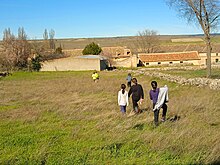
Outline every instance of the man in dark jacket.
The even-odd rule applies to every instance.
[[[139,110],[138,102],[140,99],[140,104],[144,98],[144,94],[143,89],[141,85],[137,83],[137,79],[136,78],[132,78],[132,82],[134,83],[131,87],[128,94],[128,96],[129,98],[131,94],[132,96],[133,109],[135,113],[140,113],[140,108]]]

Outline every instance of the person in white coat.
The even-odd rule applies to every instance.
[[[149,93],[150,97],[151,101],[152,99],[153,104],[154,120],[156,126],[158,126],[158,124],[159,112],[161,108],[163,109],[162,113],[162,117],[161,121],[164,122],[166,119],[167,107],[166,103],[168,102],[168,87],[165,85],[164,87],[158,88],[157,87],[157,83],[156,81],[152,81],[151,84],[152,88]]]
[[[129,104],[128,97],[128,92],[124,89],[126,89],[126,85],[125,84],[121,84],[121,89],[118,93],[118,104],[120,107],[120,112],[121,110],[122,114],[126,114],[126,106],[130,105]]]

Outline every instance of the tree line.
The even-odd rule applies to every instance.
[[[8,69],[19,68],[17,69],[26,68],[34,69],[33,65],[36,63],[39,63],[37,68],[40,69],[40,63],[35,61],[40,61],[42,55],[49,53],[51,54],[51,50],[56,53],[62,53],[62,47],[56,48],[54,40],[55,32],[52,28],[48,33],[46,28],[43,34],[44,42],[43,46],[35,42],[29,43],[27,40],[27,36],[23,28],[18,28],[18,35],[16,36],[11,32],[10,28],[5,29],[3,39],[3,51],[0,55],[0,66],[4,68],[5,67]],[[220,0],[165,0],[170,7],[176,9],[179,16],[185,19],[190,23],[194,23],[201,28],[204,34],[204,43],[206,44],[207,60],[207,77],[211,77],[211,56],[212,48],[211,33],[218,29],[220,14]],[[142,52],[147,53],[153,53],[159,51],[159,41],[157,32],[153,30],[145,30],[138,33],[137,37],[137,41],[129,47],[136,53]],[[96,43],[91,43],[85,47],[82,53],[85,54],[100,54],[102,51],[100,47]],[[36,54],[37,56],[31,58],[31,62],[34,62],[29,65],[30,54]]]
[[[52,29],[48,32],[46,28],[43,34],[43,42],[39,42],[36,40],[28,40],[28,37],[23,27],[19,27],[18,30],[18,34],[16,35],[13,34],[10,28],[5,29],[3,33],[2,47],[2,51],[0,53],[0,68],[3,70],[11,71],[12,70],[20,70],[39,71],[41,68],[41,61],[45,60],[47,58],[51,55],[60,54],[62,54],[62,47],[60,46],[56,48],[55,41],[55,31]]]

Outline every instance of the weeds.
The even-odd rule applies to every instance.
[[[117,93],[120,88],[120,83],[125,83],[125,79],[127,75],[126,71],[114,72],[104,72],[100,72],[100,80],[97,84],[92,81],[90,72],[46,72],[32,73],[18,72],[0,81],[1,88],[0,93],[1,97],[0,104],[0,164],[205,164],[214,164],[219,161],[219,153],[220,143],[219,138],[220,134],[219,130],[220,126],[219,121],[220,114],[219,110],[220,102],[219,91],[214,92],[208,89],[204,88],[203,89],[189,86],[180,86],[174,83],[170,83],[162,80],[158,80],[159,86],[168,85],[169,89],[168,120],[157,127],[153,126],[153,113],[151,110],[151,103],[148,97],[148,92],[150,89],[150,83],[154,78],[146,77],[142,75],[137,77],[139,83],[143,86],[145,94],[145,99],[141,107],[143,113],[129,117],[121,115],[117,101]],[[131,103],[127,110],[128,115],[132,109]],[[176,115],[178,120],[174,120]]]

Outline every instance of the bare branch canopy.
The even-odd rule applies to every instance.
[[[220,17],[220,1],[218,0],[166,0],[167,4],[171,7],[177,10],[179,16],[185,19],[190,23],[195,23],[198,27],[202,27],[201,28],[204,33],[204,40],[206,44],[207,50],[207,77],[211,77],[211,53],[212,49],[211,42],[211,32],[218,30],[218,28]]]

